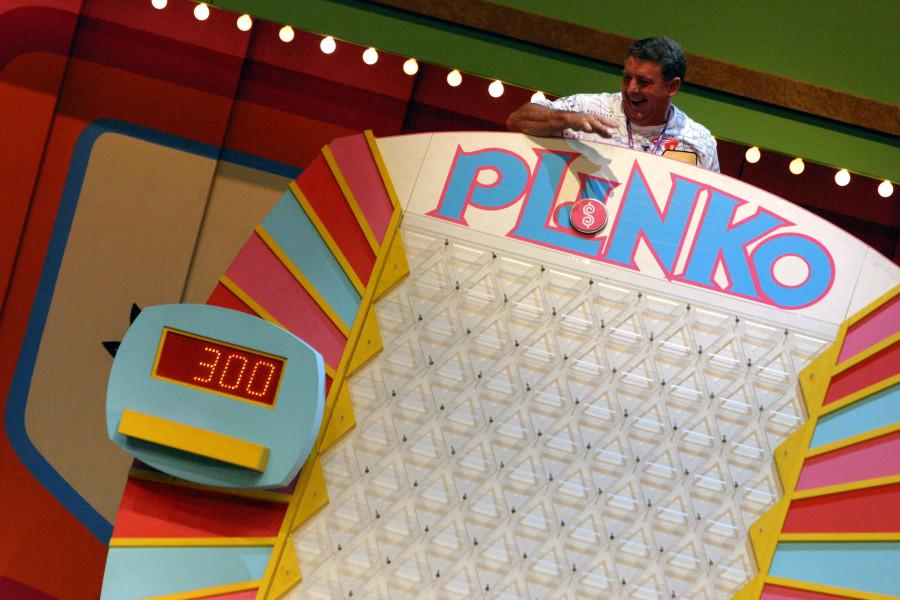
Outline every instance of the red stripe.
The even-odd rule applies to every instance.
[[[326,362],[336,369],[346,344],[346,339],[315,301],[280,262],[258,235],[253,234],[233,262],[226,273],[237,285],[292,333],[302,339],[322,354]]]
[[[783,526],[783,533],[893,533],[900,532],[900,510],[896,510],[900,503],[900,483],[803,499],[792,501]]]
[[[334,140],[329,144],[329,148],[334,156],[347,183],[356,198],[365,217],[379,242],[383,242],[393,211],[393,206],[368,144],[364,136],[358,135]]]
[[[221,307],[243,312],[252,315],[256,316],[256,313],[251,309],[233,293],[221,284],[217,284],[213,291],[210,295],[206,303],[209,305]]]
[[[774,585],[766,584],[761,593],[760,600],[845,600],[849,597],[843,596],[838,596],[833,594],[801,590]]]
[[[898,365],[900,365],[900,343],[895,343],[832,378],[830,385],[823,404],[828,404],[881,381],[898,374]]]
[[[247,498],[129,478],[123,494],[113,533],[113,538],[158,537],[186,538],[201,537],[217,538],[222,537],[273,537],[278,534],[287,508],[287,504]]]
[[[364,234],[323,157],[319,156],[307,168],[297,180],[297,184],[311,204],[317,215],[335,241],[357,275],[364,284],[368,283],[375,260],[375,256]]]

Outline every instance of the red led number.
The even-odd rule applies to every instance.
[[[154,375],[172,381],[191,385],[243,399],[270,405],[274,404],[275,396],[285,360],[260,354],[245,349],[195,337],[170,330],[165,330]]]

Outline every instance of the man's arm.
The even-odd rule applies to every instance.
[[[606,138],[611,137],[610,129],[615,129],[615,124],[598,116],[583,112],[577,112],[557,110],[533,103],[526,103],[508,117],[506,124],[508,130],[540,136],[550,136],[559,135],[566,129],[590,133],[594,133]]]

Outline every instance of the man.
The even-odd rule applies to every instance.
[[[527,103],[511,114],[507,121],[507,129],[540,136],[561,136],[589,141],[604,141],[661,155],[669,149],[694,154],[698,165],[712,171],[720,171],[715,140],[707,129],[690,118],[670,102],[679,90],[687,68],[684,52],[678,43],[666,37],[639,39],[629,50],[624,67],[620,93],[578,94],[550,101]]]

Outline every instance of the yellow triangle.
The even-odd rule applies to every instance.
[[[343,384],[337,393],[330,419],[319,447],[319,454],[323,453],[336,442],[340,439],[355,426],[356,422],[348,386]]]
[[[789,496],[793,493],[796,482],[805,457],[809,442],[809,434],[814,426],[812,420],[806,422],[795,432],[781,443],[774,452],[774,458],[784,494]]]
[[[391,242],[382,273],[379,278],[374,297],[375,301],[379,300],[391,289],[409,274],[409,268],[403,242],[398,228]]]
[[[732,596],[732,600],[758,600],[761,594],[762,588],[765,582],[765,575],[759,574]]]
[[[365,317],[357,344],[353,352],[348,369],[348,376],[352,374],[382,350],[383,344],[380,333],[376,316],[373,308],[369,307]]]
[[[285,544],[277,567],[267,594],[267,598],[274,600],[282,597],[302,580],[302,575],[298,558],[294,546],[288,539]]]
[[[836,342],[817,357],[801,371],[798,377],[803,398],[808,414],[812,418],[821,412],[826,392],[830,383],[832,371],[834,366],[835,355],[840,343]]]
[[[782,520],[787,508],[788,501],[786,497],[777,503],[752,524],[748,532],[754,555],[760,574],[763,575],[767,573],[774,553],[780,531]]]
[[[292,533],[329,502],[327,487],[319,458],[317,455],[311,465],[312,470],[306,483],[300,503],[291,526]]]

